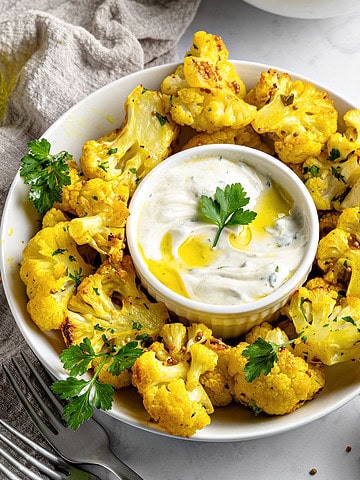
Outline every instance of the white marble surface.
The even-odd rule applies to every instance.
[[[357,397],[343,407],[327,416],[308,425],[277,436],[243,442],[221,443],[207,443],[175,439],[150,433],[116,422],[103,413],[99,417],[112,432],[116,451],[147,480],[299,480],[313,478],[317,480],[354,480],[360,478],[360,398]],[[266,13],[238,0],[203,0],[192,24],[185,33],[179,45],[179,53],[181,58],[189,46],[194,32],[201,29],[222,35],[233,59],[247,60],[275,65],[305,75],[343,95],[360,109],[360,14],[321,20],[301,20],[282,17]],[[318,469],[314,477],[309,473],[312,468]],[[350,452],[345,451],[349,444],[352,448]]]

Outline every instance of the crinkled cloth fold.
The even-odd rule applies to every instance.
[[[200,0],[33,0],[1,0],[0,8],[0,214],[11,183],[19,167],[21,157],[26,153],[28,141],[38,137],[67,109],[98,88],[120,77],[151,66],[177,60],[176,50],[177,42],[194,17]],[[1,287],[0,298],[1,319],[0,338],[0,357],[2,363],[7,363],[21,351],[28,348],[12,317]],[[16,424],[24,424],[25,419],[2,371],[0,377],[0,402],[1,418],[8,419]]]

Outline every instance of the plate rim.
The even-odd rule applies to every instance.
[[[120,418],[117,412],[113,409],[105,413],[119,421],[143,430],[168,437],[192,441],[215,442],[228,442],[249,440],[274,436],[306,425],[335,411],[357,396],[360,392],[360,380],[356,387],[349,390],[346,395],[333,404],[328,405],[319,412],[313,412],[308,415],[304,415],[294,424],[284,421],[277,421],[278,426],[275,430],[271,430],[272,421],[264,422],[261,428],[257,428],[257,432],[251,433],[252,429],[239,435],[235,433],[224,436],[216,436],[209,434],[212,430],[206,427],[188,439],[183,437],[171,435],[159,429],[156,425],[132,418],[124,417]],[[8,223],[6,219],[9,215],[10,204],[19,189],[26,190],[20,177],[18,169],[12,182],[7,195],[2,214],[0,230],[1,245],[0,250],[0,268],[3,273],[3,286],[6,299],[16,323],[26,342],[45,368],[58,378],[62,378],[66,376],[59,359],[57,364],[49,366],[43,356],[36,351],[35,345],[29,340],[25,318],[18,319],[19,312],[12,300],[13,295],[6,273],[11,268],[8,264],[8,259],[5,251]],[[94,91],[72,106],[47,128],[40,138],[48,138],[64,122],[66,118],[87,103],[122,84],[128,82],[135,82],[143,77],[145,71],[149,75],[167,71],[171,71],[182,62],[173,62],[167,64],[155,66],[145,70],[141,70],[115,80]],[[280,72],[286,72],[292,77],[313,83],[317,87],[327,91],[334,101],[339,101],[345,105],[344,109],[357,108],[347,99],[322,84],[296,72],[276,66],[255,62],[229,59],[237,69],[252,69],[258,73],[264,70],[275,69]],[[246,408],[238,405],[232,407],[222,407],[228,409],[232,408],[241,409]],[[212,417],[212,425],[216,417],[217,407]],[[297,411],[306,409],[306,405]],[[296,415],[296,411],[288,415]],[[40,336],[43,333],[38,328]],[[310,405],[317,400],[313,400]],[[284,416],[279,418],[289,418]]]

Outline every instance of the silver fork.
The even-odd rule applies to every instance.
[[[78,465],[83,470],[99,476],[105,474],[108,480],[143,480],[140,476],[121,461],[112,453],[108,436],[105,430],[96,420],[92,418],[85,422],[75,431],[65,426],[62,422],[47,405],[17,361],[13,360],[14,367],[26,385],[33,398],[46,416],[51,425],[51,429],[47,426],[23,392],[14,376],[7,367],[3,366],[5,372],[17,395],[35,424],[43,436],[56,452],[67,462],[73,465]],[[63,410],[63,406],[44,381],[26,355],[22,355],[25,362],[55,409],[61,417]]]
[[[8,463],[0,463],[0,471],[8,480],[21,480],[21,478],[13,471],[8,468],[11,464],[17,470],[15,471],[23,474],[30,480],[43,480],[44,476],[40,476],[26,465],[32,465],[41,473],[45,475],[51,480],[66,480],[71,475],[79,479],[86,480],[95,480],[95,477],[85,472],[81,472],[68,464],[60,457],[34,442],[0,418],[0,425],[12,435],[8,436],[0,433],[1,446],[0,447],[0,454]],[[45,461],[40,460],[30,453],[22,449],[19,444],[15,444],[11,439],[13,437],[21,441],[21,444],[25,444],[43,457]],[[25,462],[18,460],[15,456],[22,458]],[[3,448],[4,443],[9,449]]]

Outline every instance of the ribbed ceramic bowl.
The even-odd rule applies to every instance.
[[[137,272],[143,285],[156,300],[164,302],[170,311],[190,322],[202,322],[209,326],[215,335],[225,338],[236,337],[265,320],[271,319],[286,302],[294,291],[304,283],[312,266],[318,244],[319,232],[317,211],[311,197],[303,183],[291,169],[278,160],[267,154],[251,148],[235,145],[204,145],[179,152],[170,157],[155,168],[145,177],[137,188],[130,204],[130,216],[127,223],[127,243]],[[212,304],[186,297],[172,290],[163,283],[151,272],[143,255],[142,240],[139,230],[142,209],[145,201],[150,201],[154,192],[161,190],[163,181],[175,167],[183,167],[188,162],[207,157],[215,158],[226,158],[235,163],[242,162],[275,181],[286,191],[291,193],[295,208],[299,211],[304,223],[305,234],[308,240],[299,265],[289,278],[280,286],[269,294],[259,299],[246,303],[227,305]],[[153,208],[157,208],[155,203]]]

